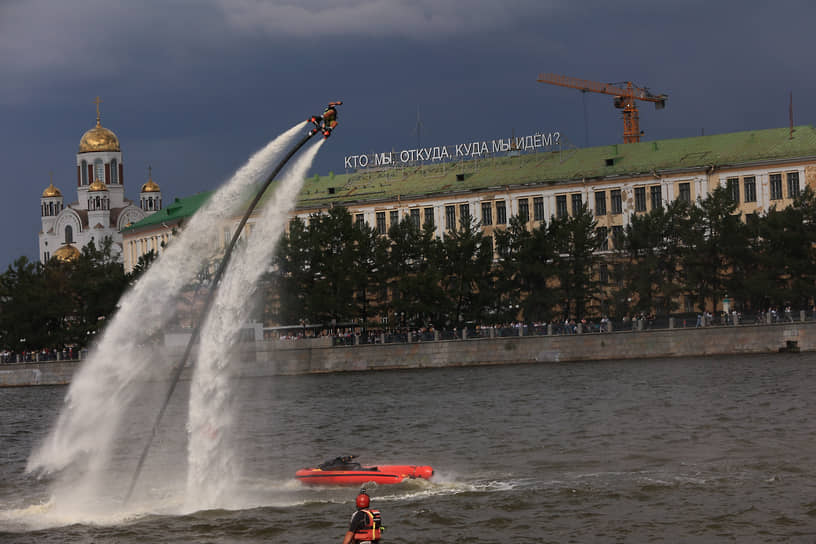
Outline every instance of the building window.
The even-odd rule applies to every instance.
[[[739,183],[739,178],[728,178],[726,182],[726,188],[733,203],[740,204]]]
[[[634,191],[635,195],[635,211],[639,212],[646,211],[646,194],[645,187],[636,187]]]
[[[503,201],[496,201],[495,205],[496,207],[496,225],[502,225],[506,224],[507,220],[505,202]]]
[[[619,250],[623,248],[623,227],[621,226],[617,225],[612,227],[612,241],[615,249]]]
[[[744,192],[744,198],[745,202],[756,202],[756,182],[754,176],[744,178],[743,186]]]
[[[609,272],[607,264],[601,264],[599,267],[599,282],[604,285],[609,284]]]
[[[770,200],[779,200],[783,198],[782,189],[782,178],[781,174],[770,174]]]
[[[432,228],[435,226],[434,217],[434,210],[431,206],[431,208],[424,208],[424,225],[429,226]]]
[[[103,163],[101,159],[96,159],[94,162],[94,172],[95,180],[99,180],[104,183],[105,181],[104,171],[104,167]]]
[[[481,206],[482,214],[482,226],[488,226],[492,225],[492,203],[488,202],[483,202]]]
[[[563,218],[568,215],[567,208],[567,204],[566,195],[556,195],[556,218]]]
[[[792,199],[798,197],[800,193],[799,186],[799,176],[798,172],[791,172],[787,173],[787,177],[788,197]]]
[[[455,208],[452,204],[445,207],[445,222],[446,220],[445,226],[447,230],[455,230]]]
[[[520,219],[524,222],[528,222],[530,217],[529,212],[529,201],[526,197],[518,200],[519,212]]]
[[[544,221],[544,206],[543,197],[534,197],[534,221]]]
[[[580,215],[583,206],[581,194],[571,194],[571,200],[572,214],[574,217]]]
[[[606,215],[607,211],[606,202],[606,191],[596,191],[595,194],[595,216],[601,216]]]
[[[110,164],[111,174],[111,183],[116,184],[118,184],[118,163],[116,159],[112,159]]]
[[[398,224],[399,222],[399,218],[398,211],[394,210],[389,212],[389,226],[392,227]]]
[[[364,214],[360,213],[357,213],[355,217],[355,223],[357,227],[361,228],[365,223],[364,218]]]
[[[662,208],[662,193],[661,186],[651,186],[650,191],[651,209],[654,210]]]
[[[413,225],[418,229],[419,229],[421,225],[420,216],[420,210],[417,208],[415,208],[410,210],[410,218]]]
[[[683,202],[690,203],[691,201],[690,183],[680,183],[678,187],[679,191],[678,200]]]
[[[376,226],[378,234],[382,235],[386,234],[386,227],[385,212],[376,212]]]
[[[609,249],[608,236],[608,227],[598,227],[596,230],[600,243],[599,249],[604,251]]]
[[[470,219],[469,204],[465,203],[459,205],[459,212],[460,222],[466,225],[470,225],[471,221]]]
[[[622,206],[621,189],[615,189],[610,191],[610,197],[611,213],[615,215],[622,214]]]
[[[65,228],[65,244],[74,243],[72,226],[68,225]]]
[[[85,186],[89,184],[88,179],[88,170],[87,163],[84,159],[81,162],[81,185]]]

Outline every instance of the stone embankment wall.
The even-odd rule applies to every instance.
[[[501,364],[518,364],[668,357],[690,357],[733,354],[775,353],[792,341],[800,351],[816,351],[816,321],[769,325],[697,328],[550,336],[483,338],[402,344],[384,344],[331,347],[320,341],[300,340],[255,343],[250,350],[243,344],[241,372],[245,376],[293,375],[315,373]],[[52,385],[69,383],[74,372],[80,363],[62,362],[45,362],[0,365],[0,386]],[[179,357],[181,350],[168,350],[168,357]]]

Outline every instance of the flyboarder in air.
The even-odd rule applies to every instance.
[[[311,134],[321,131],[325,139],[329,137],[332,131],[337,125],[337,113],[336,106],[342,105],[343,101],[336,101],[334,102],[330,102],[321,116],[313,116],[308,120],[316,126],[312,130]]]

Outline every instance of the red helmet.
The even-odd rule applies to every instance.
[[[370,498],[365,492],[361,492],[356,498],[356,504],[357,508],[368,508],[370,504]]]

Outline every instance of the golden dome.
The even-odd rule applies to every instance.
[[[74,261],[79,258],[81,254],[79,250],[74,246],[70,244],[66,244],[61,247],[54,252],[53,257],[54,258],[62,262],[70,262]]]
[[[61,193],[52,183],[43,191],[42,196],[43,198],[54,197],[62,197]]]
[[[145,193],[156,192],[160,192],[160,187],[150,178],[146,183],[141,186],[141,192]]]
[[[97,178],[88,188],[88,192],[106,191],[108,190],[105,184],[99,180]]]
[[[113,151],[117,152],[121,150],[117,136],[111,131],[97,124],[97,126],[89,130],[82,136],[79,147],[79,153],[92,152]]]
[[[95,101],[97,108],[97,119],[96,126],[84,133],[80,142],[79,149],[79,153],[112,151],[119,152],[120,148],[119,142],[117,136],[110,130],[102,127],[99,106],[101,102],[98,96]]]

